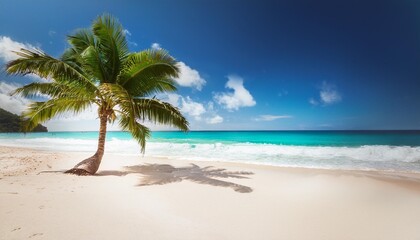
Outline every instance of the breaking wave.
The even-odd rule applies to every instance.
[[[365,169],[411,171],[420,172],[420,146],[414,146],[365,145],[352,147],[338,146],[303,146],[249,143],[182,143],[159,141],[147,142],[145,157],[164,157],[174,159],[212,161],[224,161],[294,167],[330,168],[339,169]],[[96,150],[97,141],[92,139],[58,138],[18,138],[16,139],[0,139],[0,145],[26,147],[48,150],[66,151],[92,152]],[[112,138],[106,142],[106,152],[115,154],[128,155],[140,155],[140,149],[135,140]]]

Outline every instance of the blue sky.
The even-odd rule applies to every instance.
[[[67,46],[66,38],[74,29],[88,27],[97,16],[105,12],[116,16],[126,29],[131,51],[137,51],[154,46],[166,49],[182,64],[183,74],[179,80],[180,86],[176,95],[160,96],[179,107],[190,120],[192,129],[251,130],[332,129],[420,129],[420,2],[416,1],[242,1],[237,0],[191,1],[158,0],[152,1],[10,1],[0,0],[0,61],[5,62],[11,57],[7,51],[12,46],[35,46],[54,56],[59,56]],[[12,77],[0,74],[0,106],[19,111],[27,99],[12,99],[5,94],[8,89],[36,80],[35,77]],[[51,130],[97,130],[97,122],[87,113],[81,116],[83,121],[68,117],[54,120],[47,124]]]

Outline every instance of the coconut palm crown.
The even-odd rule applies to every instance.
[[[32,102],[22,116],[25,120],[24,130],[28,131],[38,124],[68,112],[78,114],[93,105],[98,106],[98,117],[100,121],[98,147],[96,153],[66,172],[82,175],[90,175],[96,173],[103,158],[107,124],[117,121],[122,129],[131,133],[132,137],[140,144],[142,153],[145,151],[146,138],[150,136],[150,130],[141,123],[145,121],[173,126],[183,131],[188,131],[188,122],[175,106],[152,97],[157,94],[176,90],[174,79],[179,73],[176,60],[163,50],[150,49],[138,52],[130,52],[123,27],[116,19],[106,14],[97,18],[93,23],[90,29],[80,29],[68,37],[69,48],[65,50],[60,58],[54,58],[39,50],[32,50],[22,49],[16,53],[20,57],[6,64],[6,71],[10,74],[22,75],[35,74],[42,78],[49,79],[45,82],[35,82],[16,89],[14,93],[26,97],[49,96],[46,101]]]

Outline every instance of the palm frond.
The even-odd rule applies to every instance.
[[[143,120],[148,120],[154,123],[164,124],[176,127],[183,131],[188,131],[188,127],[189,123],[181,113],[178,108],[175,107],[168,103],[161,101],[157,99],[134,99],[134,102],[137,109],[137,113],[139,118]]]
[[[106,75],[101,57],[97,50],[97,40],[95,40],[95,36],[90,29],[78,29],[74,34],[67,37],[68,41],[72,47],[65,52],[62,57],[67,60],[72,60],[72,62],[76,62],[79,67],[84,67],[88,74],[94,79],[98,82],[102,79],[106,78]]]
[[[64,81],[72,81],[77,82],[81,85],[93,91],[96,89],[94,83],[81,72],[78,71],[70,65],[63,61],[52,57],[44,53],[39,50],[32,50],[22,49],[18,52],[15,53],[21,57],[6,64],[6,70],[8,74],[24,75],[32,73],[37,75],[42,78],[51,79],[57,81],[61,80]]]
[[[52,98],[68,97],[81,98],[88,98],[95,99],[95,95],[94,92],[90,92],[86,89],[73,86],[70,82],[68,85],[62,83],[56,82],[42,83],[36,82],[31,83],[16,89],[12,93],[12,95],[18,95],[31,98],[34,97],[44,97],[46,96]]]
[[[78,29],[74,34],[67,36],[67,40],[72,47],[77,53],[81,53],[87,48],[91,46],[95,46],[95,39],[93,34],[91,30],[89,29]]]
[[[149,95],[162,92],[174,91],[176,90],[175,83],[172,78],[177,77],[179,73],[176,60],[169,55],[166,51],[150,49],[141,52],[130,54],[125,63],[118,78],[118,83],[122,85],[131,95],[139,97],[149,96]]]
[[[121,107],[126,112],[134,112],[135,111],[133,99],[132,98],[129,94],[124,88],[117,84],[108,83],[104,83],[98,86],[99,93],[107,99],[108,104],[112,104],[107,108],[112,108],[116,106],[117,105]]]
[[[118,106],[121,113],[133,119],[144,120],[150,121],[154,123],[165,124],[178,128],[183,131],[187,131],[189,123],[177,108],[168,103],[155,99],[138,99],[134,98],[123,88],[117,84],[100,84],[99,89],[102,96],[106,96],[109,101],[114,104],[111,108]]]
[[[65,98],[61,98],[57,99],[53,99],[43,102],[33,102],[29,105],[28,109],[23,112],[22,115],[24,122],[23,130],[26,132],[31,130],[39,124],[51,119],[57,116],[59,116],[67,112],[71,112],[77,114],[83,111],[89,107],[92,103],[91,99]]]
[[[75,48],[69,48],[64,51],[64,52],[59,59],[70,66],[78,72],[82,73],[83,72],[82,65],[82,60],[80,55]]]
[[[101,59],[104,63],[105,70],[107,74],[107,78],[101,80],[106,83],[115,83],[118,75],[121,69],[121,64],[127,57],[129,52],[124,30],[121,24],[114,18],[108,14],[104,14],[96,19],[93,24],[92,29],[95,36],[97,40],[97,44],[98,52],[102,53]]]
[[[85,71],[91,78],[96,80],[97,81],[94,81],[99,83],[103,82],[103,79],[107,79],[108,77],[104,63],[102,61],[100,54],[95,46],[90,46],[84,50],[80,55],[82,59],[82,64]]]
[[[150,138],[150,129],[143,125],[139,123],[134,119],[130,117],[123,115],[121,115],[119,119],[119,124],[122,129],[122,130],[130,132],[130,133],[134,139],[138,142],[141,148],[141,152],[144,153],[145,151],[146,142],[146,138]]]
[[[180,70],[175,59],[165,51],[151,49],[136,53],[129,53],[125,32],[120,23],[114,18],[109,15],[102,15],[95,20],[91,29],[82,29],[67,37],[71,46],[58,59],[50,56],[40,50],[32,50],[22,49],[16,53],[20,57],[6,64],[6,73],[20,75],[35,74],[42,78],[51,79],[48,83],[39,82],[31,83],[15,90],[13,94],[25,97],[32,97],[47,96],[49,100],[42,102],[33,102],[23,114],[25,121],[25,131],[30,130],[41,123],[68,112],[77,114],[86,109],[92,104],[98,104],[100,117],[107,117],[108,121],[112,122],[117,119],[122,129],[131,133],[141,146],[141,152],[145,151],[146,140],[150,135],[150,129],[140,123],[143,121],[149,121],[154,123],[170,125],[184,131],[188,130],[188,122],[176,107],[156,99],[146,99],[153,94],[177,90],[173,78],[178,77]]]

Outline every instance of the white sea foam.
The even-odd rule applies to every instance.
[[[403,170],[410,171],[420,171],[420,147],[402,146],[372,145],[355,147],[311,146],[299,146],[264,144],[240,143],[233,144],[215,143],[203,143],[197,144],[181,143],[159,142],[148,142],[145,156],[164,157],[189,160],[224,161],[242,162],[283,166],[334,168]],[[24,138],[19,139],[0,139],[0,145],[27,147],[50,150],[63,151],[73,151],[92,152],[96,150],[97,144],[97,140],[52,138]],[[140,149],[137,143],[133,140],[123,140],[116,138],[112,138],[107,141],[106,146],[106,152],[110,153],[128,155],[136,155],[140,154]]]

